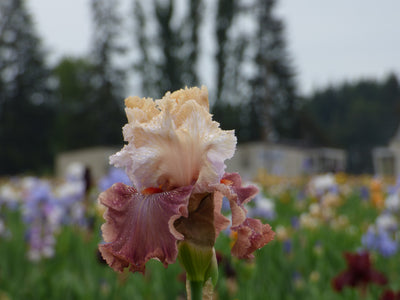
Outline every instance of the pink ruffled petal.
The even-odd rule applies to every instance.
[[[273,240],[275,234],[272,230],[269,224],[262,224],[260,220],[256,219],[248,218],[240,225],[232,228],[233,231],[237,232],[237,239],[232,248],[231,253],[235,256],[242,259],[250,259],[254,258],[253,252],[256,250],[261,248],[271,241]]]
[[[221,212],[222,205],[223,199],[223,195],[219,192],[215,192],[214,195],[214,220],[215,236],[218,237],[218,236],[221,231],[226,229],[230,224],[230,220],[224,216]]]
[[[232,226],[237,226],[241,224],[245,221],[246,217],[247,211],[243,206],[252,199],[259,191],[256,186],[251,185],[244,187],[242,185],[242,181],[240,175],[237,173],[226,173],[221,180],[222,183],[214,186],[215,189],[220,192],[229,199],[232,216]]]
[[[244,187],[242,185],[242,180],[239,174],[237,173],[225,173],[225,174],[222,179],[223,180],[227,180],[232,182],[233,183],[231,187],[236,194],[237,196],[237,200],[238,204],[245,204],[249,202],[254,196],[258,194],[259,191],[257,187],[253,185],[251,185]]]
[[[173,226],[174,221],[183,216],[188,217],[188,203],[192,190],[192,186],[181,187],[170,191],[148,195],[143,195],[132,187],[118,183],[99,195],[99,201],[108,208],[104,216],[106,223],[102,225],[103,238],[106,243],[98,246],[103,257],[114,270],[122,272],[124,268],[129,267],[132,272],[144,272],[146,262],[152,258],[158,258],[165,266],[176,261],[177,253],[177,240],[184,238]]]

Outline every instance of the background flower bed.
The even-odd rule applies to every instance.
[[[367,231],[369,225],[374,224],[380,212],[371,200],[370,193],[361,192],[369,189],[372,178],[346,178],[339,181],[337,194],[340,201],[334,208],[333,215],[320,219],[318,226],[312,227],[301,221],[301,214],[317,214],[310,209],[311,205],[320,203],[321,199],[309,192],[310,181],[305,179],[291,183],[282,179],[264,178],[259,180],[259,185],[263,187],[264,193],[275,205],[275,218],[267,220],[277,233],[275,240],[255,253],[256,259],[251,263],[234,259],[230,255],[231,238],[228,233],[218,238],[216,248],[218,252],[220,274],[217,286],[218,299],[360,299],[357,290],[347,288],[341,293],[335,292],[331,286],[331,279],[347,267],[342,254],[345,250],[352,252],[362,249],[362,237]],[[103,221],[100,213],[93,213],[90,225],[68,224],[63,225],[55,236],[56,240],[54,256],[33,262],[29,260],[27,232],[29,225],[22,221],[23,212],[20,205],[14,207],[2,204],[0,214],[7,232],[0,237],[0,299],[185,299],[184,272],[178,263],[170,266],[166,270],[158,261],[151,261],[146,270],[146,275],[125,273],[117,274],[100,261],[96,247],[101,241],[100,226]],[[389,283],[386,287],[396,291],[400,289],[399,252],[386,258],[374,250],[371,254],[374,267],[386,275]],[[370,285],[367,299],[378,299],[385,288]],[[96,211],[95,200],[98,192],[95,187],[90,196],[92,207],[86,211]],[[390,184],[382,185],[382,196],[386,196],[386,191]],[[2,186],[9,182],[4,180]]]

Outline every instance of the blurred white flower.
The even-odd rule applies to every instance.
[[[68,181],[56,187],[55,192],[56,197],[61,199],[78,197],[79,198],[83,196],[85,191],[85,185],[83,181],[78,181],[74,182]]]
[[[259,193],[254,200],[256,206],[249,208],[249,216],[254,217],[259,217],[264,218],[268,220],[270,220],[274,219],[276,215],[275,208],[275,203],[270,199],[265,197],[260,193]]]
[[[321,213],[321,208],[319,204],[317,203],[312,203],[309,208],[310,214],[312,216],[319,216]]]
[[[11,207],[17,206],[19,202],[21,199],[21,195],[20,191],[19,191],[9,184],[8,183],[3,185],[0,188],[0,203],[4,203],[6,206]]]
[[[311,229],[315,229],[319,227],[320,225],[319,219],[311,216],[310,214],[306,213],[302,213],[300,216],[300,226],[306,228]]]
[[[308,186],[308,190],[311,195],[314,196],[318,197],[328,192],[338,191],[337,190],[337,183],[335,178],[333,174],[328,173],[328,174],[319,175],[312,178],[309,183]]]
[[[398,224],[397,220],[392,214],[386,213],[387,214],[382,214],[379,216],[377,218],[375,222],[377,227],[382,230],[389,231],[394,231],[398,228]]]
[[[385,203],[386,208],[390,211],[399,211],[400,209],[400,200],[399,193],[393,193],[386,198]]]
[[[85,170],[85,166],[81,163],[77,162],[74,162],[67,166],[66,170],[65,171],[65,178],[68,178],[66,179],[74,181],[77,180],[82,180],[84,177]]]

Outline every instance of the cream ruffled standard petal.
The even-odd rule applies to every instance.
[[[150,187],[160,187],[164,190],[170,190],[181,186],[194,185],[194,192],[198,193],[210,191],[210,185],[218,183],[223,175],[225,168],[224,161],[232,157],[236,146],[236,138],[233,131],[225,131],[220,129],[218,123],[212,120],[211,115],[208,110],[208,97],[206,87],[181,90],[173,93],[168,93],[160,100],[154,101],[150,99],[133,97],[126,100],[126,111],[129,123],[124,126],[123,130],[124,138],[128,143],[122,150],[110,158],[111,163],[118,167],[124,167],[135,187],[140,190]]]

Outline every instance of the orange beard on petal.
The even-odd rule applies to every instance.
[[[230,181],[232,180],[222,178],[220,181],[220,183],[228,186],[232,186],[233,185],[233,181]]]
[[[156,187],[149,187],[144,189],[140,192],[144,195],[150,195],[163,192],[164,191],[160,188]]]

